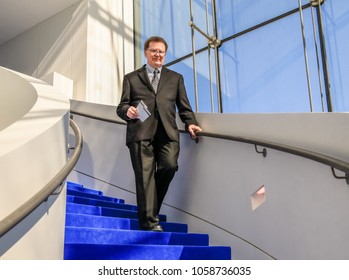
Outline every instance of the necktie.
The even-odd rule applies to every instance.
[[[153,77],[151,83],[155,92],[157,92],[158,82],[159,84],[159,79],[158,75],[159,71],[158,69],[155,69],[153,75]]]

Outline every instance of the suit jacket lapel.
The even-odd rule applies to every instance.
[[[166,82],[169,77],[168,72],[170,71],[165,67],[163,65],[162,69],[160,79],[158,86],[158,93],[160,92],[162,87],[166,84]]]
[[[151,90],[155,95],[155,93],[150,81],[149,80],[146,68],[145,69],[145,64],[143,67],[139,69],[139,73],[138,74],[141,80],[144,84],[146,84],[150,91]]]

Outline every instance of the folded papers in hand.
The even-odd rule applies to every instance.
[[[148,109],[147,105],[141,100],[137,106],[137,109],[139,113],[139,118],[142,122],[146,120],[151,114]]]

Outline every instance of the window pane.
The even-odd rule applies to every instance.
[[[140,0],[141,22],[141,38],[142,46],[147,38],[154,35],[164,37],[168,44],[169,49],[165,59],[169,62],[191,53],[192,52],[191,39],[191,30],[188,23],[190,19],[189,2],[181,0],[162,1],[156,0]],[[143,62],[145,63],[145,59],[143,56]]]
[[[219,32],[217,37],[223,39],[232,35],[240,32],[277,16],[299,7],[297,0],[284,0],[280,1],[270,0],[222,0],[216,1],[217,9],[217,16]]]
[[[220,49],[223,101],[223,112],[245,112],[249,113],[262,112],[310,112],[310,105],[302,37],[300,32],[299,13],[292,15],[227,42]],[[309,46],[309,64],[316,66],[316,61],[311,46]],[[317,111],[321,111],[320,97],[313,97]],[[311,80],[316,81],[317,77],[317,70],[315,66],[312,72]],[[318,92],[318,86],[314,82],[315,92]],[[310,19],[309,11],[305,13],[306,18]],[[310,35],[306,38],[311,39]]]

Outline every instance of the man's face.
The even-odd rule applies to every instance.
[[[165,50],[165,45],[161,42],[150,42],[148,49],[144,51],[145,56],[148,64],[155,68],[158,68],[162,66],[164,62],[165,58],[166,51]]]

